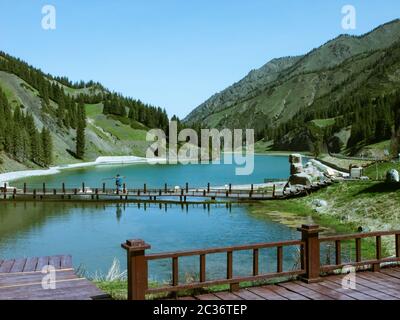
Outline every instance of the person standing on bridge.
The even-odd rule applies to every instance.
[[[116,178],[115,176],[116,189],[118,194],[121,190],[122,184],[122,176],[121,178],[120,174],[117,174]]]

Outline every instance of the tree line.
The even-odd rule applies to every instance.
[[[156,128],[167,130],[169,122],[168,116],[165,109],[159,107],[155,107],[135,99],[124,97],[122,95],[114,93],[105,94],[104,101],[103,114],[108,115],[112,115],[129,118],[133,127],[138,122],[151,129]]]
[[[24,113],[18,105],[13,112],[5,94],[0,87],[0,150],[5,152],[19,162],[23,162],[30,161],[42,167],[48,167],[52,162],[53,145],[50,131],[44,126],[40,132],[36,127],[33,116],[29,113]]]
[[[65,93],[64,88],[56,81],[54,81],[38,69],[36,69],[22,61],[0,52],[0,57],[4,57],[0,61],[0,70],[17,75],[33,88],[37,90],[42,102],[42,112],[48,114],[57,120],[57,125],[61,128],[76,130],[76,147],[75,154],[77,158],[83,159],[85,151],[85,139],[86,117],[85,107],[84,103],[101,100],[103,96],[100,94],[92,96],[88,94],[81,94],[74,96]],[[42,161],[36,157],[32,157],[27,159],[41,165],[46,166],[51,163],[52,156],[50,151],[50,156],[46,156],[44,160]],[[18,119],[22,123],[25,117],[32,118],[29,114],[25,116],[19,107],[13,113],[17,115],[21,114],[21,116],[14,119],[14,125],[18,126]],[[13,153],[17,160],[26,159],[21,153],[17,156]],[[50,136],[48,130],[44,128],[43,136]],[[49,153],[44,147],[43,152]],[[5,152],[10,152],[6,147]],[[65,78],[63,82],[68,82]]]

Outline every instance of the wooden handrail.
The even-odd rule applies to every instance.
[[[336,236],[332,236],[324,237],[320,238],[320,242],[331,242],[340,241],[353,240],[359,238],[359,239],[370,238],[380,236],[387,236],[399,234],[400,236],[400,230],[396,230],[398,231],[388,231],[374,232],[360,233],[344,235]]]
[[[298,246],[305,244],[300,240],[294,240],[290,241],[253,244],[237,246],[220,247],[216,248],[185,251],[169,252],[156,254],[152,254],[146,255],[146,260],[158,260],[171,258],[182,257],[187,257],[192,256],[212,254],[232,252],[240,251],[244,251],[258,249],[262,249],[278,247],[293,246],[300,245]]]
[[[250,282],[280,277],[299,276],[301,280],[311,283],[321,281],[321,274],[326,273],[349,266],[359,267],[371,265],[374,271],[379,271],[381,263],[400,262],[400,231],[389,231],[362,233],[339,236],[319,237],[319,233],[323,230],[317,225],[304,225],[297,230],[302,233],[301,240],[296,240],[268,243],[263,243],[186,251],[171,252],[146,255],[145,250],[152,248],[142,240],[129,240],[121,246],[127,251],[128,265],[128,298],[134,300],[145,300],[146,294],[166,292],[176,292],[182,290],[200,288],[226,284],[231,286],[231,290],[237,290],[241,282]],[[172,268],[172,281],[171,285],[155,288],[148,288],[148,265],[149,261],[159,260],[170,259]],[[199,275],[199,281],[185,284],[179,284],[179,258],[190,256],[198,256],[200,260]],[[208,280],[206,273],[206,258],[209,254],[226,253],[226,277],[222,279]],[[252,251],[253,266],[251,276],[238,277],[234,275],[233,257],[234,253],[239,251]],[[259,261],[260,249],[276,248],[276,268],[275,272],[259,274]],[[283,267],[283,255],[284,247],[299,246],[301,267],[295,270],[285,271]],[[335,265],[320,265],[320,245],[327,242],[335,242]],[[361,239],[376,237],[376,259],[362,260],[361,247]],[[341,257],[341,241],[354,240],[356,261],[343,264]],[[382,236],[392,236],[395,235],[396,251],[396,257],[382,257]]]

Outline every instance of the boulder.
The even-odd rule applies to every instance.
[[[302,164],[302,158],[301,154],[291,154],[289,157],[289,162],[292,164]]]
[[[389,170],[386,175],[386,182],[389,183],[396,183],[400,182],[399,172],[397,170],[393,169],[391,170]]]
[[[327,201],[323,200],[321,200],[317,199],[313,201],[313,205],[317,207],[327,207],[328,205]]]
[[[291,164],[290,169],[290,171],[291,175],[296,174],[302,173],[303,171],[303,166],[301,164],[297,164],[297,163],[295,164]]]
[[[290,177],[289,180],[290,185],[296,185],[311,186],[312,184],[312,178],[310,175],[303,173],[299,173],[301,174],[295,174]]]
[[[302,156],[299,154],[293,154],[289,156],[290,167],[290,171],[291,175],[303,173]]]

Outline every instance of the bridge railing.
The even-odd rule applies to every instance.
[[[190,186],[187,182],[185,186],[173,187],[166,184],[160,188],[149,188],[146,183],[142,188],[130,188],[125,184],[118,189],[106,187],[105,182],[99,188],[93,188],[84,183],[77,187],[67,187],[65,183],[62,183],[59,188],[50,187],[44,183],[31,186],[24,182],[23,187],[19,188],[10,187],[5,184],[0,187],[0,191],[6,199],[8,196],[31,195],[35,196],[63,195],[119,195],[121,196],[126,195],[145,196],[149,195],[156,196],[163,196],[167,195],[176,196],[211,197],[245,196],[250,198],[254,195],[259,196],[265,196],[269,195],[273,197],[278,193],[276,185],[266,188],[256,188],[251,184],[248,189],[240,189],[235,187],[230,184],[223,187],[211,187],[209,183],[204,187],[196,187]]]
[[[127,252],[128,288],[128,300],[144,300],[147,294],[152,294],[208,287],[218,285],[229,285],[232,291],[238,290],[240,283],[271,279],[276,278],[297,276],[302,280],[309,283],[321,281],[321,275],[335,270],[339,270],[348,265],[361,266],[372,266],[373,271],[379,271],[381,264],[391,262],[400,262],[400,231],[363,233],[349,235],[326,237],[318,237],[322,229],[317,225],[304,225],[297,230],[301,232],[301,240],[297,240],[226,247],[154,254],[146,254],[146,250],[152,247],[143,240],[128,240],[121,245]],[[170,259],[172,280],[169,285],[156,288],[149,288],[148,277],[149,261]],[[199,257],[199,280],[188,283],[181,283],[179,279],[179,260],[185,257],[194,257]],[[206,268],[206,257],[213,254],[226,254],[226,277],[213,280],[207,279]],[[251,276],[235,276],[233,260],[233,255],[240,251],[251,251],[253,264]],[[272,248],[276,250],[276,271],[268,273],[261,273],[259,267],[260,249]],[[299,267],[289,271],[283,270],[283,253],[286,248],[295,246],[300,249]],[[321,244],[332,241],[336,242],[336,260],[334,265],[321,265]],[[376,259],[370,260],[362,260],[360,238],[376,238]],[[341,260],[341,253],[340,249],[342,241],[352,241],[355,240],[356,261],[343,264]],[[392,257],[382,257],[381,238],[384,236],[394,236],[396,254]]]

